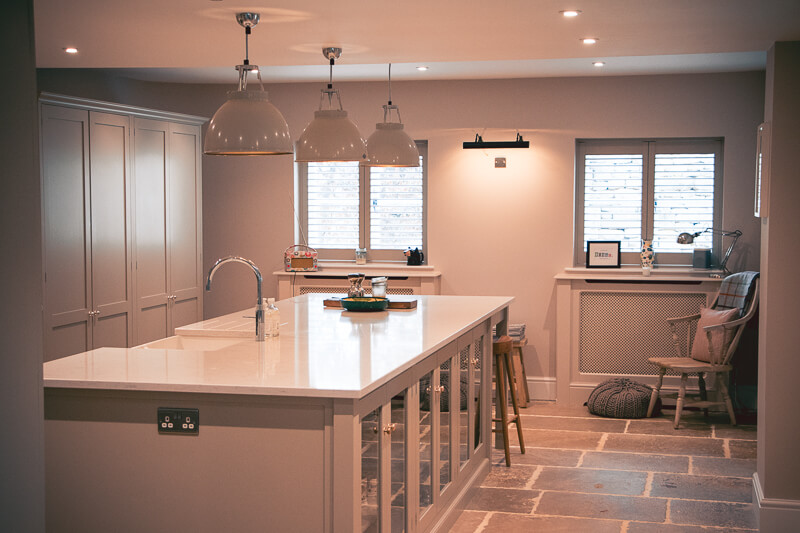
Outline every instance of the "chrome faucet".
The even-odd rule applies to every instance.
[[[210,291],[213,277],[215,273],[223,264],[231,262],[237,262],[245,264],[251,267],[255,274],[257,282],[257,296],[256,317],[255,315],[256,324],[255,328],[257,341],[265,341],[265,310],[262,299],[262,276],[256,265],[251,261],[241,257],[233,256],[229,256],[225,258],[218,259],[209,271],[205,290]]]

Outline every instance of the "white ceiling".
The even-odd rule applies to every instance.
[[[113,68],[139,79],[202,83],[236,83],[234,67],[244,58],[244,30],[234,21],[236,12],[253,11],[262,15],[250,39],[250,62],[261,66],[265,82],[315,81],[327,79],[328,67],[320,49],[324,46],[338,46],[345,50],[334,71],[334,80],[385,80],[388,62],[392,62],[393,79],[456,79],[712,72],[764,69],[767,48],[775,41],[800,40],[800,0],[315,0],[127,0],[34,0],[37,68]],[[582,9],[581,16],[567,20],[558,13],[565,9]],[[600,42],[590,46],[579,42],[582,37],[597,37]],[[71,45],[80,51],[71,56],[62,50]],[[607,62],[601,70],[591,65],[596,59]],[[431,67],[426,73],[415,70],[418,64]]]

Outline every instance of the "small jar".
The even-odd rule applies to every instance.
[[[373,277],[371,281],[372,296],[376,298],[386,298],[387,290],[387,277]]]
[[[356,264],[363,265],[361,264],[366,264],[367,260],[367,252],[365,248],[359,248],[355,249],[355,254]]]

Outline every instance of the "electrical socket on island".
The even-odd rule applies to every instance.
[[[157,425],[159,433],[167,433],[190,434],[196,435],[199,434],[199,409],[189,408],[169,408],[159,407],[157,410]]]

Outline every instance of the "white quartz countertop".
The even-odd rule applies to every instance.
[[[417,299],[417,309],[359,313],[323,307],[323,300],[331,295],[309,294],[277,302],[281,317],[280,335],[263,342],[255,342],[253,308],[177,329],[179,335],[162,342],[149,343],[155,347],[102,348],[44,363],[44,387],[295,396],[345,398],[360,398],[379,387],[470,329],[508,306],[514,298],[497,296],[390,296],[390,299]]]

